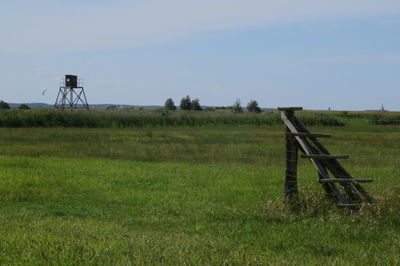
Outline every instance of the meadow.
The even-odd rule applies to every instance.
[[[152,126],[103,128],[22,127],[0,128],[0,264],[54,264],[58,265],[93,264],[139,265],[143,264],[214,265],[319,265],[323,264],[366,265],[395,265],[400,263],[400,159],[400,125],[378,125],[362,119],[338,126],[316,125],[310,128],[312,132],[333,134],[334,138],[321,140],[333,154],[350,154],[350,159],[342,162],[354,177],[373,178],[375,182],[364,186],[375,198],[375,204],[366,204],[356,211],[339,208],[325,196],[322,188],[317,182],[317,175],[310,162],[302,158],[299,165],[299,188],[301,195],[301,205],[294,209],[284,204],[283,183],[285,162],[283,125],[277,122],[270,125],[250,125],[245,123],[238,125],[160,126],[156,123]],[[349,118],[353,114],[339,113]]]

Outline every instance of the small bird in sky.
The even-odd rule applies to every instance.
[[[43,97],[44,96],[46,91],[48,90],[46,88],[42,93]]]

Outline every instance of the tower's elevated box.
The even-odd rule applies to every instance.
[[[68,87],[73,88],[77,88],[78,86],[78,77],[75,75],[65,75],[65,86]]]

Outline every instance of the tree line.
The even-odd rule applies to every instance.
[[[203,109],[200,104],[200,102],[198,98],[193,99],[188,95],[182,98],[179,107],[179,109],[184,110],[202,111]],[[242,108],[240,99],[237,99],[233,105],[229,107],[216,107],[216,109],[230,109],[236,113],[243,113],[244,111],[243,106]],[[259,106],[257,101],[251,100],[247,105],[247,111],[255,113],[261,113],[262,109]],[[168,98],[166,101],[164,106],[166,110],[174,111],[178,109],[173,100],[172,98]],[[0,103],[0,109],[10,109],[9,104],[1,100]],[[31,109],[27,104],[22,104],[17,108],[24,110]],[[117,106],[110,106],[105,109],[112,110],[117,109]]]
[[[187,96],[182,98],[180,102],[179,108],[182,110],[202,111],[203,109],[200,104],[200,102],[198,98],[192,100],[188,94]],[[251,100],[247,105],[247,111],[255,113],[260,113],[263,111],[262,110],[259,106],[257,101],[255,100]],[[243,113],[244,111],[243,106],[242,108],[240,99],[237,99],[233,105],[229,107],[233,112],[238,113]],[[165,103],[164,106],[167,110],[174,111],[178,109],[174,102],[172,98],[168,98]]]
[[[0,109],[10,109],[10,107],[8,103],[3,101],[2,99],[0,102]],[[18,108],[18,109],[25,110],[30,109],[30,107],[29,106],[25,104],[21,104]]]

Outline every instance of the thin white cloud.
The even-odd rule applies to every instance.
[[[237,29],[258,26],[264,26],[308,20],[333,19],[388,14],[400,14],[400,1],[396,0],[340,0],[332,1],[310,0],[282,0],[278,1],[258,0],[203,0],[199,1],[177,0],[154,0],[137,2],[119,2],[111,6],[96,6],[72,7],[33,9],[26,9],[19,12],[7,10],[0,11],[0,33],[2,37],[0,45],[0,52],[7,53],[57,52],[62,51],[75,51],[99,49],[107,49],[155,44],[184,39],[209,31]]]
[[[316,65],[323,64],[380,64],[400,64],[400,53],[384,53],[382,54],[353,54],[336,56],[324,57],[318,57],[302,59],[298,60],[303,63],[318,64]]]

